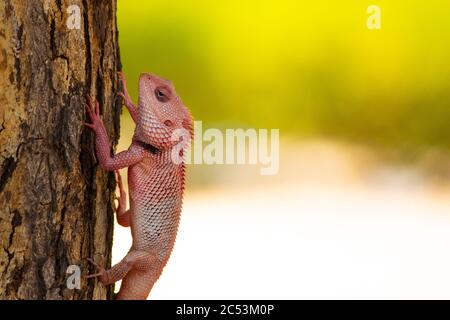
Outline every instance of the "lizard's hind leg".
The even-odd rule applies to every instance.
[[[98,273],[92,275],[88,275],[87,278],[94,277],[98,276],[100,281],[105,285],[114,283],[122,279],[133,269],[140,271],[147,271],[153,268],[157,265],[158,261],[156,254],[149,252],[141,250],[131,250],[121,261],[106,271],[103,267],[96,264],[91,260],[90,261],[99,269]]]
[[[118,205],[116,209],[116,215],[117,221],[121,226],[125,227],[129,227],[130,225],[130,210],[126,210],[127,195],[123,186],[122,179],[119,170],[116,170],[115,172],[117,184],[119,189],[120,196],[115,198],[118,200]]]

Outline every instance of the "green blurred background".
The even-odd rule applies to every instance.
[[[204,121],[203,128],[280,128],[280,172],[275,176],[259,176],[259,166],[190,165],[180,230],[171,260],[152,293],[151,298],[205,299],[394,298],[449,298],[450,259],[447,253],[450,243],[450,197],[450,141],[450,1],[382,0],[299,1],[277,0],[242,1],[118,0],[118,21],[121,58],[133,99],[137,102],[137,84],[139,73],[149,71],[173,80],[178,92],[197,120]],[[116,228],[112,262],[119,262],[132,245],[128,229]],[[128,148],[134,126],[124,107],[119,151]],[[366,25],[368,5],[381,7],[381,30],[369,30]],[[283,261],[283,270],[274,277],[266,277],[279,269],[279,261]]]
[[[372,2],[356,0],[306,2],[282,0],[276,1],[178,1],[118,1],[118,20],[121,57],[132,96],[137,98],[137,80],[140,72],[149,71],[173,80],[182,99],[191,109],[196,119],[206,121],[206,126],[280,128],[282,133],[304,136],[329,136],[373,144],[413,148],[432,145],[446,148],[450,147],[450,2],[437,0],[423,1],[375,1],[382,10],[382,30],[369,30],[366,26],[367,8]]]

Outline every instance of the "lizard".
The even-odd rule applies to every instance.
[[[193,121],[190,112],[177,94],[172,82],[149,73],[142,73],[139,77],[139,94],[137,107],[132,101],[127,89],[124,73],[118,72],[119,79],[122,83],[122,92],[117,93],[122,99],[136,125],[131,144],[127,150],[112,155],[109,138],[101,117],[99,103],[89,95],[85,106],[90,122],[84,124],[95,132],[95,151],[100,165],[104,170],[115,171],[116,179],[120,195],[117,199],[116,216],[117,222],[122,226],[131,228],[132,246],[124,258],[109,269],[105,269],[102,263],[97,263],[91,259],[87,259],[96,267],[96,273],[85,276],[87,278],[97,278],[106,285],[122,280],[120,290],[115,298],[123,300],[129,299],[142,300],[147,298],[153,286],[160,276],[173,250],[179,223],[185,186],[185,167],[182,154],[191,141],[193,134]],[[119,170],[128,166],[130,209],[126,211],[126,196]]]

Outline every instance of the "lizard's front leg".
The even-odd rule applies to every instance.
[[[122,83],[122,86],[123,92],[119,92],[118,95],[122,97],[124,101],[125,105],[129,111],[131,116],[135,123],[138,121],[137,109],[130,96],[127,89],[125,76],[123,72],[118,72],[118,74],[119,78]]]
[[[144,156],[145,150],[140,145],[132,144],[128,150],[119,153],[115,155],[111,155],[111,147],[108,135],[99,111],[99,103],[94,99],[88,97],[88,102],[86,105],[86,109],[91,122],[92,123],[85,123],[85,125],[94,131],[96,135],[96,154],[100,164],[103,169],[111,171],[116,170],[133,165],[140,161]]]

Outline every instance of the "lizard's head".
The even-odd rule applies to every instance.
[[[179,129],[184,129],[188,131],[192,138],[193,132],[193,121],[191,115],[178,96],[172,83],[169,81],[148,73],[141,73],[139,81],[139,106],[138,108],[139,118],[136,129],[136,132],[140,140],[159,149],[168,149],[179,141],[173,141],[173,132]]]

